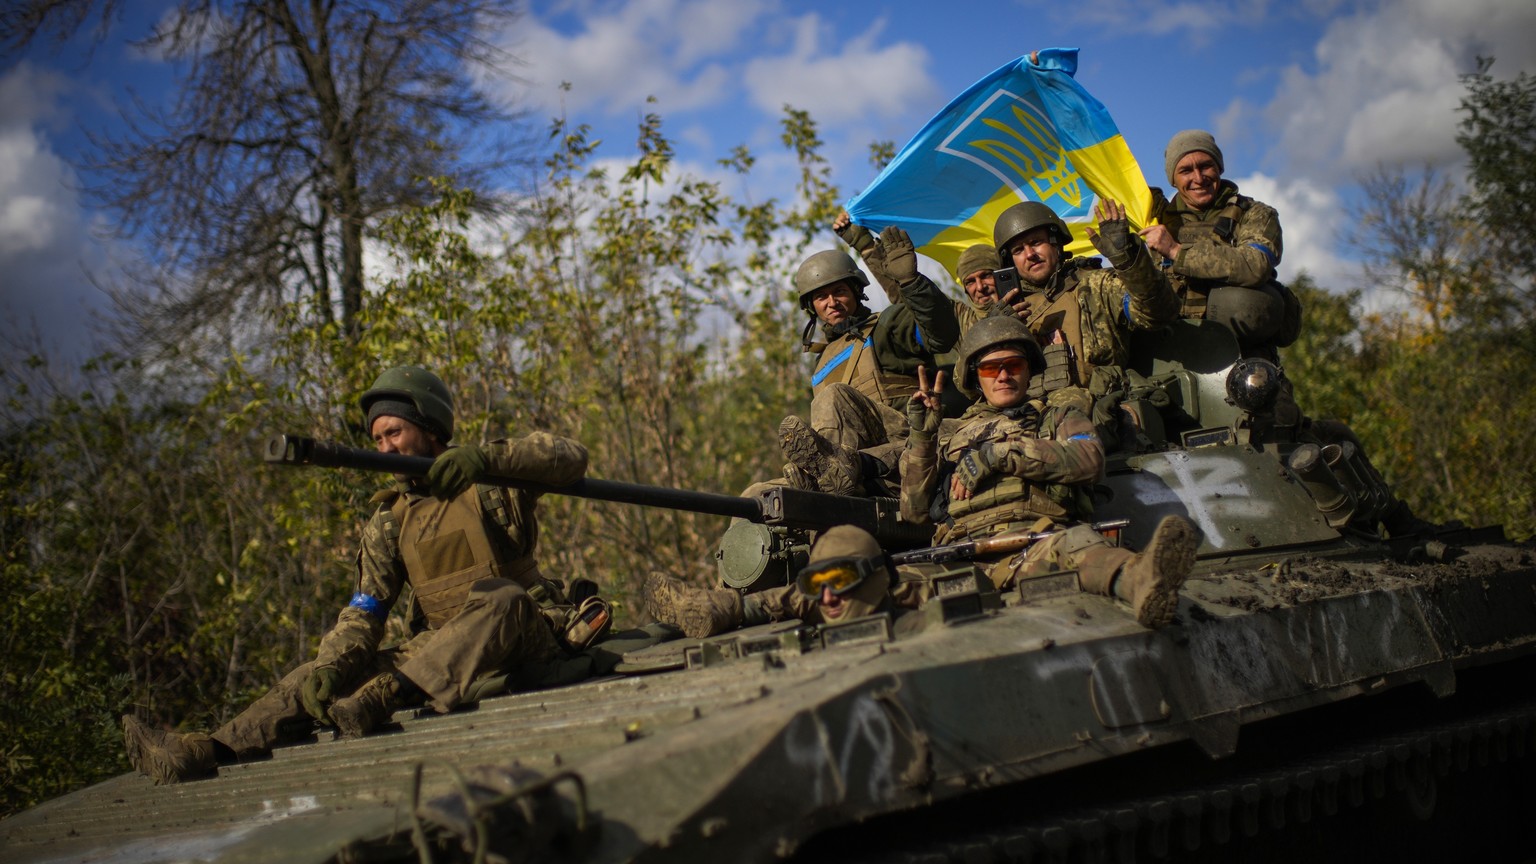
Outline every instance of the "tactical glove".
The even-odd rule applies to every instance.
[[[452,448],[437,456],[427,473],[427,480],[432,494],[441,499],[450,499],[455,497],[480,479],[484,474],[488,465],[488,455],[484,449],[475,445],[465,445]]]
[[[876,245],[876,240],[873,234],[863,226],[851,222],[836,231],[841,240],[859,253],[861,257],[866,257]]]
[[[335,700],[340,682],[340,670],[330,666],[321,666],[313,669],[303,684],[301,691],[301,701],[306,711],[318,722],[329,722],[328,707]]]
[[[974,494],[983,483],[996,472],[998,467],[997,458],[993,444],[989,442],[966,451],[956,463],[955,474],[967,491]]]
[[[918,274],[916,252],[912,241],[908,234],[898,226],[893,225],[885,228],[880,236],[880,246],[883,250],[884,268],[887,275],[899,285],[906,285],[915,280]]]
[[[1099,232],[1090,232],[1090,239],[1098,252],[1102,255],[1117,269],[1126,269],[1135,261],[1137,249],[1130,235],[1128,219],[1103,219],[1099,224]]]
[[[908,401],[906,407],[906,415],[909,427],[909,440],[924,442],[931,440],[939,429],[942,418],[942,411],[928,408],[921,400],[914,398]]]

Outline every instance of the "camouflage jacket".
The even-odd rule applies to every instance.
[[[869,335],[878,367],[885,373],[915,377],[918,365],[935,366],[935,356],[951,350],[959,340],[960,326],[955,317],[951,300],[927,277],[920,274],[909,284],[902,286],[901,299],[875,314],[874,325]],[[852,333],[869,326],[870,317],[868,313],[862,319],[838,328],[821,325],[821,332],[829,342],[810,346],[809,350],[818,353],[827,350],[826,345],[838,343]]]
[[[998,471],[979,486],[966,506],[974,514],[988,520],[982,511],[995,507],[1002,521],[990,523],[997,527],[1044,517],[1063,522],[1088,516],[1085,487],[1102,479],[1105,463],[1104,447],[1083,408],[1092,402],[1080,389],[1056,394],[1049,405],[1034,400],[1004,413],[980,401],[968,408],[952,431],[926,440],[909,438],[901,458],[900,518],[915,524],[931,523],[934,498],[947,495],[948,472],[940,470],[940,463],[955,463],[968,451],[990,443]],[[943,542],[947,532],[941,531],[934,542]]]
[[[1170,324],[1179,318],[1180,302],[1170,281],[1153,262],[1151,254],[1138,254],[1125,270],[1099,268],[1099,259],[1066,259],[1045,287],[1024,283],[1025,299],[1014,307],[1000,303],[993,306],[989,314],[1008,314],[1011,308],[1030,329],[1044,349],[1057,340],[1055,334],[1060,330],[1072,356],[1074,385],[1089,388],[1096,396],[1117,389],[1130,355],[1130,333],[1135,330],[1151,330]],[[1074,316],[1075,323],[1062,320]]]
[[[364,527],[357,559],[357,579],[353,603],[342,610],[334,627],[321,641],[316,664],[337,667],[346,678],[361,669],[377,650],[384,635],[387,616],[412,578],[400,549],[400,536],[392,508],[401,496],[407,503],[431,499],[422,483],[401,483],[374,496],[379,506]],[[587,465],[587,450],[578,442],[543,432],[534,432],[522,438],[487,443],[488,472],[551,485],[566,485],[584,477]],[[546,584],[547,590],[558,591],[558,585],[538,577],[533,561],[539,530],[535,514],[536,493],[502,487],[472,486],[460,496],[490,495],[505,512],[484,520],[490,544],[506,561],[502,569],[524,563],[530,577]]]
[[[985,307],[978,307],[967,298],[953,301],[954,313],[962,335],[981,319],[987,317],[995,303],[990,303]]]
[[[1257,288],[1273,279],[1282,254],[1282,233],[1277,211],[1264,203],[1239,195],[1236,184],[1223,180],[1217,196],[1210,206],[1202,210],[1191,209],[1179,195],[1162,207],[1159,217],[1182,246],[1169,267],[1176,283],[1189,282],[1208,290],[1218,285]],[[1229,225],[1221,224],[1223,218],[1231,220]]]

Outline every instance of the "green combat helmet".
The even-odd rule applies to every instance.
[[[371,428],[376,406],[384,413],[382,403],[393,403],[414,408],[414,417],[404,413],[400,415],[438,437],[440,443],[446,444],[452,439],[454,427],[454,413],[452,397],[442,379],[426,369],[415,366],[401,366],[386,370],[360,398],[359,402],[367,423]]]
[[[999,216],[994,227],[994,246],[1006,260],[1010,244],[1025,233],[1042,226],[1052,227],[1053,240],[1059,245],[1064,247],[1071,242],[1070,230],[1064,221],[1048,206],[1039,202],[1029,201],[1010,206]]]
[[[860,303],[868,300],[863,289],[868,285],[868,279],[847,254],[836,250],[828,250],[813,254],[800,265],[793,279],[794,286],[799,294],[801,308],[811,313],[810,295],[818,289],[843,281],[852,281],[857,290]]]
[[[957,385],[961,392],[974,399],[981,395],[975,367],[975,362],[990,351],[1007,346],[1015,347],[1024,352],[1028,359],[1031,375],[1041,374],[1046,365],[1043,353],[1026,325],[1015,317],[1008,315],[987,317],[979,321],[966,332],[958,349],[958,357],[955,365]]]

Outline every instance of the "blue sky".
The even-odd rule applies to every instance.
[[[661,113],[684,168],[727,181],[727,192],[760,198],[789,195],[792,166],[778,144],[780,106],[792,104],[817,118],[838,185],[849,196],[873,178],[866,151],[871,140],[904,142],[950,99],[990,70],[1032,49],[1058,46],[1081,48],[1078,80],[1108,106],[1152,185],[1164,185],[1162,147],[1174,132],[1191,126],[1211,129],[1226,153],[1227,177],[1280,211],[1286,238],[1282,278],[1304,269],[1330,288],[1358,287],[1359,271],[1343,242],[1354,179],[1379,163],[1428,164],[1456,173],[1462,160],[1454,141],[1459,80],[1481,54],[1496,56],[1496,77],[1536,71],[1536,4],[1527,0],[1397,0],[1393,2],[1146,0],[1082,0],[1072,3],[1017,2],[829,4],[776,0],[533,0],[519,24],[495,37],[522,61],[516,80],[488,79],[484,86],[530,111],[536,124],[561,111],[603,137],[602,159],[622,159],[631,152],[636,120],[649,109]],[[164,94],[170,77],[155,59],[132,54],[125,39],[142,36],[169,4],[156,0],[129,0],[123,24],[92,53],[81,39],[59,51],[40,49],[0,60],[0,308],[7,340],[38,325],[48,346],[76,356],[85,349],[87,315],[106,306],[87,274],[111,274],[114,250],[91,238],[102,217],[82,207],[76,165],[88,131],[111,129],[117,105],[133,93],[153,100]],[[713,164],[741,143],[761,159],[747,188]]]

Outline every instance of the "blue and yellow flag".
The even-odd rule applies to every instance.
[[[992,243],[992,228],[1000,212],[1022,200],[1045,202],[1071,226],[1075,240],[1068,248],[1076,254],[1093,254],[1086,236],[1096,195],[1122,202],[1134,226],[1145,226],[1152,204],[1149,188],[1128,147],[1104,106],[1074,80],[1078,49],[1047,49],[1006,64],[970,87],[923,127],[866,190],[845,204],[854,221],[877,233],[891,223],[906,229],[921,252],[942,263],[951,274],[962,251],[976,243]]]

